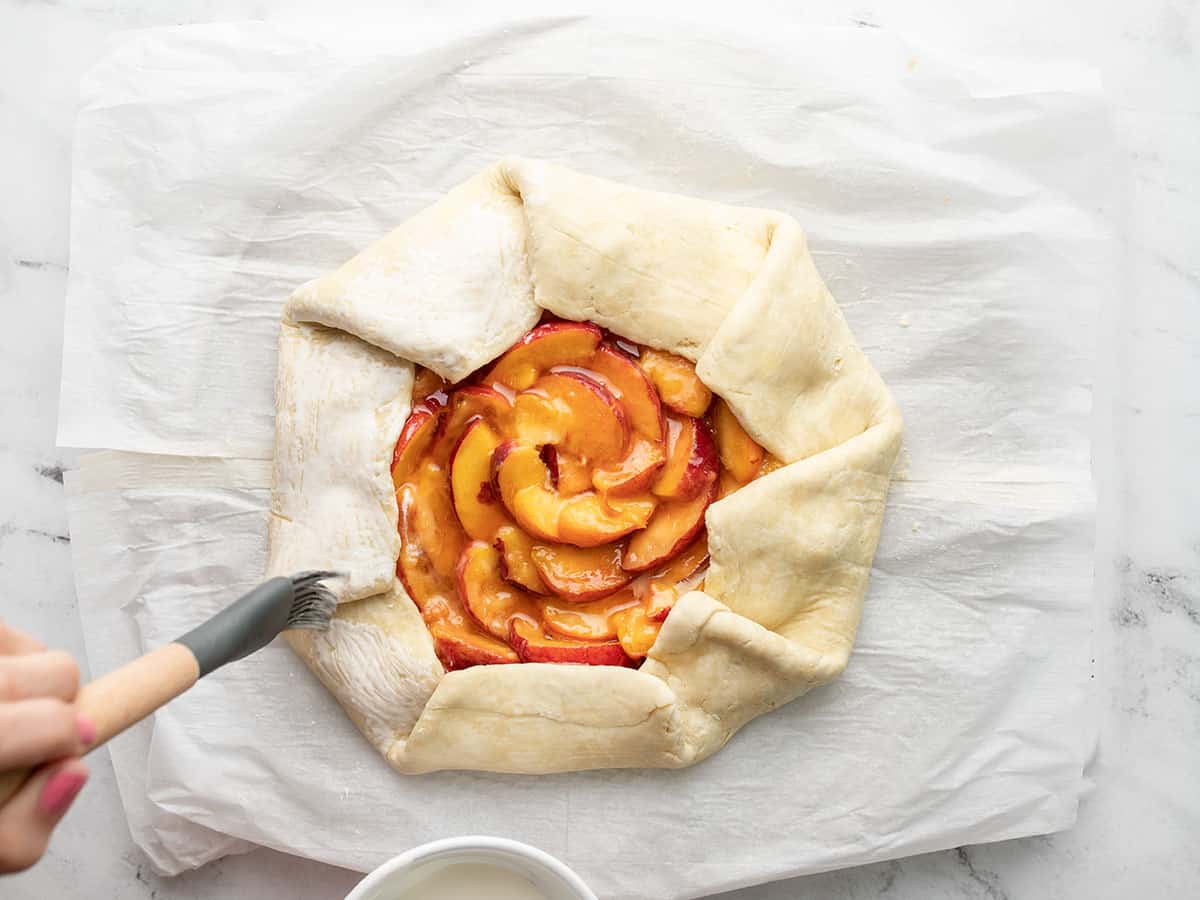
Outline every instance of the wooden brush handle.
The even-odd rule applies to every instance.
[[[81,687],[75,703],[78,712],[90,718],[96,729],[96,737],[90,749],[96,748],[147,716],[191,687],[199,676],[199,667],[191,650],[179,643],[169,643]],[[0,806],[16,792],[32,773],[32,768],[0,773]]]
[[[76,701],[80,713],[90,718],[95,726],[97,735],[94,746],[98,746],[140,721],[191,687],[199,676],[198,664],[191,650],[179,643],[170,643],[150,652],[82,687]]]

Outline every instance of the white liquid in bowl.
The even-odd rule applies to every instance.
[[[414,873],[415,877],[397,892],[379,895],[381,900],[466,900],[550,900],[534,884],[525,877],[508,869],[482,863],[461,863],[440,867],[432,867]]]

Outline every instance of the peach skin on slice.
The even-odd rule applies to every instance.
[[[754,441],[744,429],[724,400],[718,398],[713,407],[712,419],[715,441],[722,465],[741,484],[746,484],[755,478],[758,474],[766,454],[764,448]]]
[[[698,495],[717,478],[719,466],[716,449],[707,425],[701,418],[678,418],[668,417],[668,453],[667,460],[652,487],[653,493],[665,499],[674,500],[686,500]]]
[[[620,544],[607,544],[585,549],[561,544],[534,544],[531,551],[532,562],[549,591],[567,600],[578,602],[584,602],[608,596],[628,584],[633,576],[620,567],[622,548]]]
[[[592,475],[592,485],[602,493],[614,496],[626,496],[648,490],[657,478],[666,461],[662,441],[649,441],[639,435],[635,435],[624,457],[616,464],[595,469]]]
[[[493,541],[498,530],[510,520],[493,488],[491,480],[491,461],[494,450],[502,441],[484,418],[476,418],[467,427],[452,453],[450,461],[450,478],[455,512],[465,532],[474,540]]]
[[[661,441],[663,434],[663,415],[658,392],[646,373],[633,358],[614,346],[604,343],[598,349],[586,368],[596,373],[616,397],[624,409],[633,431],[650,441]]]
[[[473,619],[487,632],[505,641],[509,635],[509,622],[515,617],[525,617],[535,621],[540,617],[540,611],[535,600],[524,591],[501,578],[499,553],[489,544],[477,540],[466,547],[458,565],[458,589],[461,600]]]
[[[688,360],[674,354],[646,347],[641,353],[639,364],[647,374],[657,390],[663,404],[680,413],[690,416],[702,416],[707,409],[712,398],[712,393],[696,374],[694,367]]]
[[[532,558],[533,541],[524,531],[510,523],[499,528],[496,534],[494,545],[500,555],[500,573],[505,580],[536,594],[547,594],[548,590],[539,575]]]
[[[715,497],[716,489],[715,481],[710,481],[706,489],[692,499],[666,502],[660,505],[646,527],[631,538],[622,559],[622,565],[627,571],[640,572],[649,570],[668,561],[690,543],[705,526],[705,512]]]
[[[633,662],[626,654],[618,641],[593,643],[555,639],[547,636],[539,625],[526,620],[514,619],[511,624],[510,642],[523,662],[566,663],[593,665],[631,666]]]
[[[626,413],[611,392],[598,381],[579,372],[553,372],[540,378],[528,389],[518,394],[514,401],[514,427],[516,436],[523,442],[539,445],[556,445],[566,452],[593,462],[609,462],[620,458],[628,444],[630,429]]]
[[[402,483],[409,480],[425,454],[438,430],[442,411],[440,404],[433,400],[424,400],[415,406],[402,427],[393,455],[391,470],[394,487],[398,490]]]
[[[589,323],[557,321],[543,324],[533,329],[503,354],[483,379],[484,384],[500,383],[513,390],[522,391],[531,386],[542,373],[557,365],[582,365],[589,360],[601,342],[602,334],[599,328]]]
[[[581,603],[576,603],[549,598],[543,602],[542,619],[548,630],[557,635],[581,641],[608,641],[616,638],[617,634],[613,618],[616,613],[639,603],[632,590],[627,588],[602,599]]]
[[[460,629],[444,623],[433,623],[428,628],[434,643],[436,653],[447,670],[462,669],[477,665],[512,664],[521,662],[518,654],[507,644],[482,633]]]

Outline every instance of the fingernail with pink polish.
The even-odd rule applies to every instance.
[[[96,738],[96,727],[90,718],[84,715],[77,715],[77,728],[80,739],[84,744],[90,746]]]
[[[42,791],[39,800],[39,807],[43,813],[53,816],[63,813],[71,804],[76,796],[87,781],[87,773],[69,770],[59,772],[50,777]]]

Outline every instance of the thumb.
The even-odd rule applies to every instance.
[[[87,767],[80,759],[68,759],[40,767],[0,810],[0,872],[14,872],[28,868],[40,859],[49,841],[51,832],[70,807],[89,777]]]

